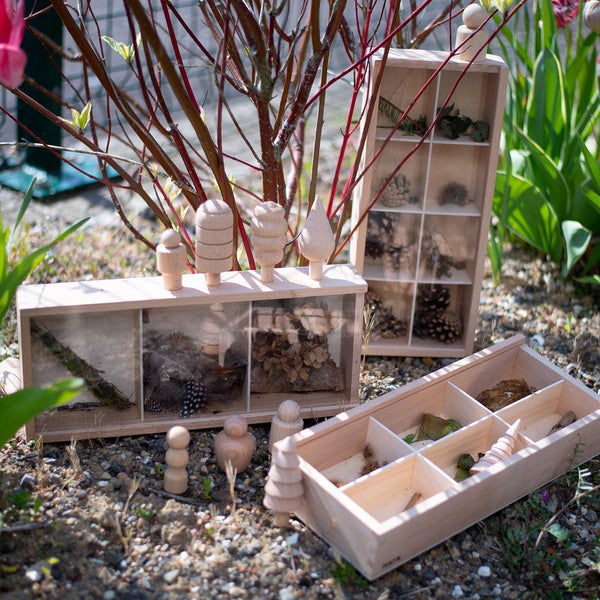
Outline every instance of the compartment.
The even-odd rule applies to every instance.
[[[492,415],[484,419],[460,430],[436,443],[429,446],[421,451],[422,455],[436,465],[454,480],[458,472],[457,461],[462,454],[469,454],[476,463],[481,455],[486,453],[508,429],[507,423]],[[530,443],[522,434],[518,434],[513,451],[513,455],[527,447]],[[489,475],[488,471],[481,471],[480,475]],[[497,468],[490,466],[490,472]],[[500,462],[506,463],[507,459]]]
[[[365,418],[339,427],[329,433],[326,440],[320,439],[309,440],[298,449],[298,454],[331,481],[335,485],[339,487],[370,473],[399,458],[411,453],[410,447],[377,420],[372,418]]]
[[[428,183],[427,195],[425,203],[425,209],[427,213],[450,215],[460,215],[480,217],[485,198],[487,175],[486,169],[489,158],[489,148],[471,145],[461,145],[459,150],[455,145],[435,143],[432,148],[431,165],[431,176]],[[461,159],[460,168],[456,166],[456,152],[460,152]]]
[[[367,348],[374,344],[390,344],[395,345],[408,343],[408,334],[413,305],[414,288],[412,284],[395,283],[391,282],[371,281],[369,285],[369,290],[365,299],[365,304],[369,306],[369,315],[371,322],[364,343]]]
[[[491,135],[491,130],[496,124],[496,117],[499,103],[503,103],[504,99],[498,97],[498,76],[493,73],[472,69],[461,78],[456,89],[452,91],[462,74],[462,69],[444,70],[441,75],[436,109],[442,105],[451,93],[448,106],[454,105],[454,114],[458,109],[460,116],[469,118],[474,121],[483,121],[489,126]],[[460,139],[472,139],[462,135]],[[436,139],[440,134],[436,130]],[[501,126],[501,121],[497,124]]]
[[[425,215],[421,243],[421,248],[419,262],[419,282],[446,282],[468,284],[472,283],[476,262],[479,237],[479,220],[471,217],[459,216]]]
[[[400,281],[410,281],[414,280],[417,261],[420,224],[420,215],[404,213],[388,213],[372,211],[368,214],[365,248],[364,274],[367,279],[378,279]]]
[[[528,395],[527,390],[534,391],[539,390],[563,379],[559,372],[546,366],[540,362],[539,357],[531,350],[525,346],[521,346],[513,353],[504,353],[490,357],[490,360],[473,366],[472,368],[456,375],[451,378],[451,382],[495,412],[499,409],[518,400],[518,396],[522,393],[524,397]],[[488,392],[505,383],[509,391],[486,393],[487,399],[482,396],[482,392]]]
[[[200,306],[171,308],[151,308],[143,310],[142,337],[143,391],[145,419],[157,418],[187,418],[203,413],[232,412],[246,410],[245,393],[247,382],[248,358],[248,302],[217,303],[219,302]]]
[[[411,103],[414,97],[414,90],[419,90],[425,86],[435,71],[430,68],[408,68],[404,66],[394,66],[394,61],[390,61],[386,67],[386,73],[381,83],[379,103],[378,104],[377,127],[381,129],[378,135],[388,135],[390,130],[395,126],[403,112]],[[401,136],[414,135],[419,137],[431,122],[435,107],[435,95],[436,87],[435,82],[429,84],[424,92],[410,108],[404,125],[396,131],[395,136]]]
[[[426,189],[429,146],[423,145],[410,156],[394,176],[387,186],[383,187],[385,182],[396,169],[400,163],[414,147],[414,142],[410,144],[395,142],[390,142],[381,150],[382,142],[375,141],[375,151],[381,151],[373,167],[371,186],[371,200],[381,191],[379,197],[372,210],[376,210],[408,212],[418,212],[422,210]]]
[[[393,404],[387,404],[373,411],[371,415],[383,424],[400,438],[404,438],[415,433],[422,422],[425,414],[431,414],[444,419],[451,419],[458,422],[463,428],[468,425],[490,415],[489,411],[451,383],[441,382],[436,387],[434,391],[430,389],[421,389],[403,398],[401,409]],[[410,444],[411,448],[416,449],[430,443],[429,441]]]
[[[531,395],[500,410],[496,414],[505,421],[511,424],[521,418],[520,432],[532,441],[536,442],[587,416],[600,410],[600,399],[596,400],[586,391],[568,381],[560,381],[536,392]]]
[[[360,480],[344,489],[346,495],[381,523],[415,507],[421,502],[456,485],[449,477],[419,455],[412,455],[396,462]]]

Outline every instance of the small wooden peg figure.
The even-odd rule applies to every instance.
[[[187,490],[188,484],[188,475],[186,467],[189,461],[189,457],[187,446],[189,445],[190,437],[189,431],[183,426],[173,426],[167,433],[166,439],[169,447],[166,454],[165,459],[167,466],[164,475],[163,487],[166,492],[174,494],[182,494]]]
[[[459,26],[457,30],[456,41],[456,47],[461,46],[457,56],[462,60],[469,62],[480,62],[486,60],[486,51],[484,47],[488,44],[489,34],[485,27],[477,31],[482,24],[486,21],[488,15],[485,9],[479,4],[470,4],[463,10],[463,25]]]
[[[273,417],[271,425],[269,441],[269,451],[273,453],[273,445],[277,442],[303,429],[303,420],[300,416],[300,408],[297,402],[293,400],[285,400],[279,405],[277,414]]]
[[[201,204],[196,213],[196,271],[206,273],[207,285],[212,286],[220,286],[221,272],[230,271],[233,265],[233,214],[227,203],[221,200],[211,199]]]
[[[335,239],[321,201],[318,196],[314,202],[303,229],[298,239],[298,245],[301,252],[309,261],[309,275],[312,280],[321,280],[323,273],[323,266],[324,262],[334,250],[335,244]]]
[[[287,223],[285,219],[285,211],[283,207],[273,201],[267,201],[256,206],[251,224],[251,228],[253,233],[252,244],[254,251],[254,257],[261,266],[261,281],[268,283],[274,281],[274,266],[282,260],[286,241]]]
[[[249,465],[255,449],[255,444],[253,436],[248,431],[248,427],[246,419],[238,414],[227,418],[224,424],[224,429],[215,437],[214,448],[216,461],[219,468],[226,473],[226,463],[231,462],[233,468],[239,473],[244,472]]]
[[[156,251],[157,263],[157,269],[163,275],[163,279],[165,290],[174,291],[182,288],[182,274],[186,267],[186,250],[179,233],[173,229],[166,229],[161,236],[161,241],[157,247]]]
[[[286,438],[275,445],[272,463],[268,475],[268,480],[265,486],[264,506],[275,511],[275,525],[281,527],[289,527],[289,513],[302,507],[303,499],[302,473],[299,467],[299,461],[293,436]]]

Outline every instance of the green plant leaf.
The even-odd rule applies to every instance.
[[[67,402],[79,393],[83,384],[82,379],[69,379],[47,386],[26,388],[15,393],[0,397],[0,413],[2,417],[0,424],[0,445],[4,445],[17,431],[23,425],[42,411]]]
[[[527,114],[525,126],[525,133],[556,160],[560,156],[564,143],[567,117],[564,94],[564,85],[560,62],[550,48],[544,48],[535,62],[532,77],[532,85],[527,104]]]
[[[494,200],[494,212],[501,217],[502,224],[530,245],[549,255],[553,261],[560,262],[562,251],[561,232],[558,220],[552,209],[540,191],[532,183],[517,175],[508,175],[500,170],[496,178],[496,190]],[[503,209],[499,204],[504,199],[509,204]]]
[[[556,538],[559,542],[563,542],[567,540],[569,535],[568,531],[558,523],[555,522],[546,528],[546,531]]]
[[[561,224],[565,242],[566,258],[566,262],[562,270],[562,277],[566,278],[573,265],[582,257],[589,245],[592,235],[590,231],[584,227],[579,222],[567,220]]]

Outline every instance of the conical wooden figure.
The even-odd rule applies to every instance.
[[[273,445],[277,442],[303,429],[303,420],[300,416],[300,408],[297,402],[293,400],[285,400],[279,405],[277,414],[273,417],[271,425],[269,441],[269,451],[273,453]]]
[[[181,426],[175,426],[168,431],[166,438],[169,448],[166,453],[165,460],[167,467],[164,474],[163,487],[166,492],[174,494],[182,494],[187,490],[188,484],[188,478],[187,467],[189,460],[189,456],[187,448],[190,440],[190,435],[188,430]]]
[[[470,4],[463,10],[463,25],[458,27],[456,38],[457,57],[465,61],[481,62],[486,59],[486,47],[489,40],[489,34],[485,27],[479,28],[486,20],[488,15],[485,9],[479,4]]]
[[[335,239],[321,201],[319,197],[316,197],[303,229],[298,239],[298,246],[303,256],[309,260],[309,274],[311,279],[316,280],[321,280],[323,273],[323,266],[325,261],[333,251],[335,247]]]
[[[239,415],[235,415],[227,418],[224,424],[224,429],[216,436],[214,444],[214,449],[216,461],[218,466],[222,471],[226,472],[227,463],[231,462],[233,468],[239,473],[244,472],[249,465],[255,449],[255,444],[253,436],[248,431],[248,425],[245,418]]]
[[[509,457],[513,454],[521,422],[519,418],[492,446],[478,462],[473,465],[470,470],[470,474],[476,474]]]
[[[251,223],[252,235],[252,243],[255,259],[261,266],[261,281],[266,282],[272,282],[274,278],[274,266],[282,260],[286,241],[287,223],[285,219],[285,211],[283,207],[273,201],[267,201],[256,206]]]
[[[303,502],[303,496],[302,473],[299,467],[299,460],[297,455],[295,442],[293,436],[282,440],[274,446],[274,453],[265,488],[265,496],[263,502],[265,507],[275,511],[275,525],[281,527],[287,527],[289,523],[289,513],[300,509]]]
[[[221,280],[220,273],[231,270],[233,265],[233,214],[227,203],[221,200],[211,199],[201,204],[196,213],[196,271],[206,273],[207,285],[212,286],[219,286]]]
[[[170,291],[174,291],[182,288],[182,274],[186,267],[186,249],[181,240],[180,234],[173,229],[166,229],[161,236],[161,241],[158,245],[156,250],[157,264],[157,269],[163,276],[164,288]]]

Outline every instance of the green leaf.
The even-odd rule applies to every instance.
[[[496,178],[496,188],[494,200],[494,213],[500,216],[502,224],[530,245],[549,255],[554,262],[560,262],[562,251],[561,230],[555,214],[539,189],[530,182],[518,175],[508,175],[500,170]],[[503,201],[507,203],[506,207],[498,206]]]
[[[67,402],[77,395],[81,389],[83,383],[82,379],[69,379],[47,386],[26,388],[15,393],[0,397],[0,414],[2,418],[0,422],[0,445],[4,445],[22,426],[42,411]]]
[[[109,36],[102,36],[102,40],[106,42],[116,53],[129,63],[131,63],[133,59],[136,49],[139,45],[141,41],[141,33],[138,33],[136,37],[136,43],[134,44],[128,45],[122,42],[118,42]]]
[[[546,531],[556,538],[559,542],[563,542],[567,540],[569,535],[568,531],[558,523],[555,522],[546,528]]]
[[[525,126],[525,133],[556,160],[561,154],[565,138],[566,120],[567,120],[562,73],[562,69],[559,61],[553,52],[548,48],[544,49],[535,62],[532,78],[533,82],[527,103],[527,116]]]
[[[562,273],[563,278],[565,278],[575,263],[582,257],[586,250],[592,237],[592,233],[578,222],[566,220],[561,224],[565,241],[566,257],[566,264],[563,266]]]

